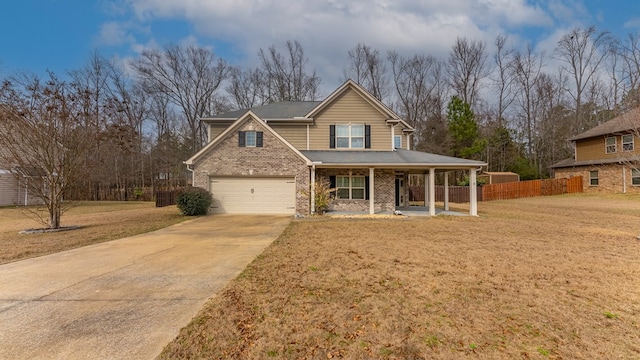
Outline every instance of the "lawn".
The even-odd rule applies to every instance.
[[[313,218],[293,221],[286,231],[237,278],[209,302],[159,357],[165,359],[219,358],[352,359],[452,359],[465,358],[502,359],[525,358],[553,359],[640,358],[640,233],[640,196],[621,196],[568,195],[479,203],[480,217],[352,219]]]
[[[32,213],[35,208],[11,207],[0,207],[0,264],[43,255],[156,230],[182,221],[188,218],[181,215],[175,206],[160,208],[155,208],[154,203],[148,202],[73,202],[71,207],[62,217],[62,226],[79,225],[80,229],[60,232],[33,234],[18,234],[22,230],[43,227],[40,223],[32,219]]]

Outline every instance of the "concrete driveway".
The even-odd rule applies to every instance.
[[[281,233],[290,221],[290,217],[217,215],[198,218],[154,232],[0,266],[0,359],[154,359],[167,343],[173,339],[207,301],[230,280],[235,277]]]

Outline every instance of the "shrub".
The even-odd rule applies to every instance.
[[[176,205],[183,215],[190,216],[206,215],[212,202],[212,196],[207,190],[197,187],[188,187],[178,191],[176,195]]]

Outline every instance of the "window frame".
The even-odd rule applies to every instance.
[[[257,147],[257,132],[255,131],[245,131],[245,147]],[[250,143],[250,139],[252,139],[252,143]],[[249,136],[252,135],[252,137]]]
[[[616,153],[617,149],[617,137],[615,136],[611,136],[613,137],[606,137],[605,140],[605,153],[607,154]],[[610,139],[613,139],[613,144],[610,144],[608,143]]]
[[[336,175],[336,199],[343,200],[366,200],[366,177],[362,175]],[[362,179],[362,186],[354,186],[354,179]],[[362,197],[354,197],[354,190],[358,191],[362,189]],[[342,197],[340,194],[342,189],[342,193],[346,190],[348,193],[348,197]],[[346,180],[347,186],[344,185],[346,178]]]
[[[365,149],[366,147],[365,141],[366,133],[366,128],[365,124],[335,124],[335,149]],[[353,129],[354,127],[358,127],[362,129],[361,135],[355,136]],[[361,146],[354,146],[354,139],[361,139]],[[341,146],[340,142],[341,138],[344,142],[345,138],[347,140],[348,146]],[[339,135],[341,128],[343,131],[346,127],[348,135]]]
[[[622,150],[625,151],[633,151],[634,149],[634,142],[635,138],[634,134],[626,134],[621,136]],[[631,141],[629,141],[625,142],[625,137],[631,137]],[[631,146],[626,146],[629,145]]]
[[[631,182],[632,186],[640,186],[640,168],[632,168],[631,171]]]
[[[599,184],[599,171],[597,170],[590,170],[589,173],[589,186],[598,186]],[[595,172],[595,177],[594,175]]]
[[[401,149],[402,147],[402,135],[394,135],[394,149]],[[399,145],[398,143],[397,139],[398,141],[399,139]]]

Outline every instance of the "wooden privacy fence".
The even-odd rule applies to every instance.
[[[469,186],[448,186],[449,194],[449,202],[456,203],[468,203],[470,200]],[[409,195],[410,201],[425,201],[425,188],[421,185],[413,185],[409,187]],[[443,185],[437,185],[435,188],[435,202],[444,202],[444,197],[445,191]],[[477,195],[478,201],[482,201],[482,187],[478,186],[477,189]]]
[[[155,207],[162,207],[166,206],[175,205],[175,197],[177,190],[172,190],[168,191],[156,191],[155,194],[156,203]]]
[[[483,201],[540,196],[557,195],[571,193],[579,193],[583,192],[583,180],[581,176],[564,179],[551,179],[524,181],[478,186],[477,191],[478,201]],[[469,186],[449,186],[449,201],[453,203],[469,203]],[[423,185],[414,185],[409,187],[409,195],[410,201],[425,201],[425,190]],[[436,193],[435,202],[444,202],[444,186],[435,186]]]
[[[486,185],[482,186],[482,199],[485,201],[494,200],[511,199],[527,197],[544,196],[583,192],[583,180],[581,176],[565,179],[553,179],[535,180],[496,184]]]

